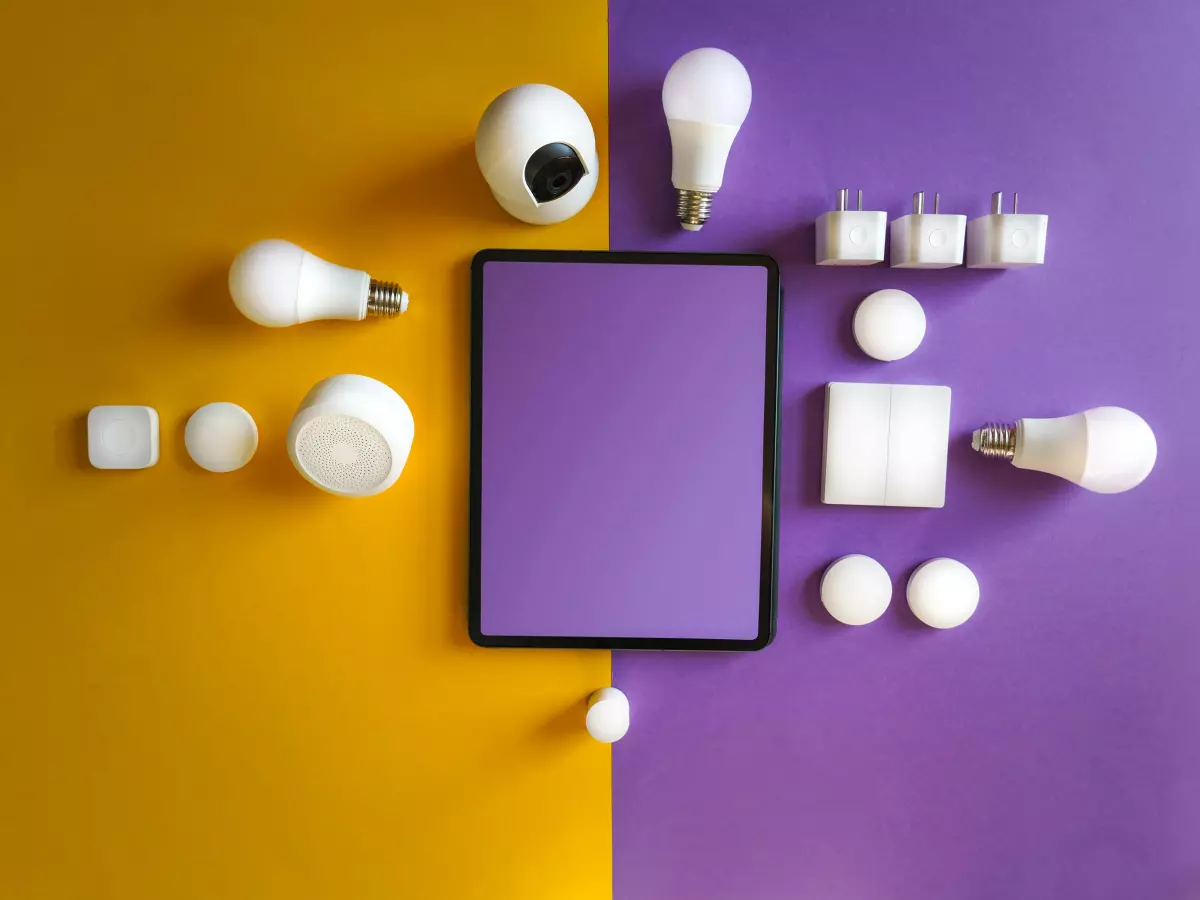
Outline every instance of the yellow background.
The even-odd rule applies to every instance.
[[[483,246],[605,248],[607,239],[607,183],[577,219],[544,231],[509,220],[493,202],[473,162],[473,127],[490,98],[516,83],[546,80],[574,94],[593,118],[606,164],[606,32],[604,0],[574,3],[565,40],[505,4],[370,2],[10,4],[0,34],[0,226],[4,395],[0,476],[5,512],[0,629],[0,896],[25,899],[588,898],[610,895],[610,754],[582,731],[584,696],[609,680],[608,654],[477,650],[465,632],[468,258]],[[289,466],[283,440],[302,394],[320,378],[345,371],[374,375],[400,391],[415,413],[418,438],[398,486],[374,499],[342,501],[310,488]],[[262,329],[239,317],[225,291],[226,268],[240,247],[263,237],[285,237],[326,258],[405,285],[413,304],[403,319]],[[161,462],[132,474],[88,469],[83,423],[93,404],[150,404],[161,413]],[[243,404],[258,421],[262,445],[250,466],[228,476],[203,473],[185,457],[181,427],[194,408],[217,399]]]

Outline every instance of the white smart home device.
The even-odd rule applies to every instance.
[[[823,605],[834,619],[846,625],[863,625],[875,621],[885,612],[890,603],[892,592],[891,579],[882,565],[872,558],[861,554],[854,554],[840,557],[826,569],[820,584],[820,594]]]
[[[878,264],[884,260],[887,225],[887,211],[862,209],[863,191],[857,191],[857,209],[848,209],[848,189],[839,189],[835,209],[821,214],[816,221],[816,237],[815,260],[818,266],[862,266]]]
[[[944,507],[951,392],[949,387],[937,386],[854,383],[833,383],[827,384],[822,503],[833,504],[920,507]]]
[[[235,306],[250,320],[267,327],[285,327],[300,323],[326,319],[362,320],[368,317],[394,318],[407,311],[409,297],[397,283],[376,280],[365,272],[330,263],[288,241],[269,239],[250,244],[236,257],[230,269],[228,284]]]
[[[934,213],[925,213],[924,191],[913,194],[912,214],[891,221],[891,267],[937,269],[963,265],[967,216],[940,212],[940,195],[934,194]]]
[[[605,687],[595,692],[589,697],[586,719],[586,727],[590,735],[599,742],[610,743],[620,740],[627,732],[630,724],[630,708],[627,696],[616,687]]]
[[[97,469],[139,469],[155,466],[159,457],[159,418],[156,410],[148,406],[111,405],[94,407],[89,412],[87,422],[89,463]]]
[[[920,565],[910,577],[907,588],[907,597],[910,608],[916,617],[925,624],[938,629],[946,629],[960,626],[973,615],[979,603],[980,587],[975,575],[967,566],[956,560],[948,558],[937,558]]]
[[[210,472],[225,473],[241,468],[253,458],[258,446],[258,432],[256,424],[248,412],[240,406],[229,402],[214,402],[201,407],[190,417],[185,428],[185,446],[189,455],[198,466]]]
[[[1057,418],[1021,418],[1014,424],[988,423],[972,433],[972,448],[986,457],[1009,460],[1015,467],[1053,474],[1098,493],[1121,493],[1140,485],[1153,470],[1157,459],[1157,441],[1151,427],[1142,417],[1127,409],[1109,406]]]
[[[398,480],[408,458],[414,438],[415,424],[410,408],[392,388],[375,379],[360,375],[349,374],[329,377],[315,385],[304,398],[287,434],[289,456],[299,473],[311,483],[325,491],[341,496],[368,496],[384,491]]]
[[[1003,213],[1003,192],[997,192],[992,195],[991,214],[971,220],[967,227],[967,264],[969,268],[996,269],[1022,268],[1044,264],[1049,215],[1018,213],[1018,194],[1014,192],[1011,213]]]
[[[475,148],[478,165],[498,203],[514,217],[532,224],[550,224],[564,221],[579,212],[589,201],[595,189],[599,171],[594,130],[586,112],[568,93],[545,84],[526,84],[508,90],[493,101],[484,112],[476,131]]]
[[[926,317],[920,303],[909,292],[893,289],[884,289],[871,294],[858,305],[853,322],[854,339],[865,354],[880,361],[894,361],[908,356],[920,346],[926,331]]]
[[[672,148],[672,183],[677,192],[677,213],[682,229],[691,232],[700,231],[710,217],[713,197],[722,187],[729,153],[751,106],[753,91],[749,74],[741,61],[727,51],[713,47],[702,47],[684,54],[671,65],[663,82],[662,101]]]

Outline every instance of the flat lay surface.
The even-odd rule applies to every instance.
[[[869,0],[817,7],[766,0],[678,3],[610,2],[612,249],[766,251],[781,262],[785,301],[779,624],[775,643],[759,654],[730,656],[616,653],[614,682],[631,697],[633,726],[614,750],[614,895],[621,900],[824,898],[930,900],[1192,897],[1200,887],[1200,712],[1192,522],[1200,481],[1189,461],[1200,434],[1195,408],[1200,307],[1191,302],[1192,212],[1200,182],[1190,149],[1200,137],[1194,62],[1200,11],[1173,3],[894,4]],[[824,385],[830,381],[945,384],[954,390],[945,509],[830,508],[819,503]],[[905,215],[916,190],[941,191],[941,212],[987,215],[993,190],[1021,191],[1021,211],[1050,214],[1046,265],[1021,271],[829,269],[813,266],[814,221],[843,187],[864,189],[865,207]],[[674,219],[669,147],[657,90],[673,59],[705,44],[724,47],[743,61],[754,84],[753,104],[702,233],[684,234]],[[1158,435],[1158,464],[1144,485],[1107,497],[971,453],[968,433],[986,421],[1069,414],[1104,404],[1122,405],[1143,415]],[[851,326],[857,302],[882,287],[916,296],[929,320],[924,343],[906,360],[878,364],[857,350]],[[940,555],[961,560],[977,575],[982,593],[975,616],[954,630],[934,632],[909,614],[903,588],[915,566]],[[833,559],[851,552],[876,557],[894,579],[892,606],[876,623],[856,628],[835,623],[819,603],[820,574]]]
[[[473,1],[425,7],[360,0],[153,5],[118,2],[13,8],[0,31],[0,264],[7,275],[0,361],[8,388],[0,470],[5,525],[0,547],[0,896],[36,900],[503,900],[1193,900],[1200,895],[1200,611],[1195,584],[1200,306],[1192,300],[1200,125],[1196,70],[1200,7],[1171,0],[1019,0],[1006,4],[787,3],[782,0],[583,0],[563,12]],[[479,649],[467,633],[471,258],[484,247],[766,253],[779,260],[785,298],[777,629],[766,651],[742,654]],[[666,315],[673,340],[649,340],[646,311],[621,307],[632,374],[654,377],[623,436],[581,416],[569,431],[575,453],[603,443],[657,506],[636,531],[675,529],[680,577],[653,586],[681,616],[735,571],[713,553],[705,579],[685,563],[684,533],[730,552],[752,546],[740,493],[720,522],[669,520],[710,485],[693,450],[749,461],[761,449],[762,405],[747,406],[708,444],[697,409],[669,408],[671,370],[712,391],[732,390],[760,325],[715,302],[702,322]],[[827,384],[944,385],[953,393],[942,509],[821,504]],[[568,222],[535,228],[504,213],[479,172],[473,141],[481,113],[504,89],[531,82],[556,86],[580,103],[596,133],[599,178],[591,201]],[[287,430],[307,390],[335,374],[371,375],[396,391],[411,411],[416,433],[401,478],[378,497],[337,498],[308,485],[288,461]],[[924,190],[926,214],[988,216],[994,191],[1019,192],[1022,219],[994,224],[994,256],[1037,257],[1046,224],[1045,264],[1017,271],[815,266],[816,221],[843,188],[894,223]],[[1105,495],[971,451],[973,429],[1113,405],[1137,412],[1158,439],[1154,471],[1131,492]],[[349,270],[369,301],[399,317],[262,327],[237,312],[226,279],[240,250],[275,237]],[[727,110],[703,91],[677,115],[690,228],[681,230],[661,89],[674,60],[704,46],[732,52]],[[586,521],[562,517],[563,485],[523,457],[517,432],[504,460],[544,511],[545,529],[511,551],[597,561]],[[855,308],[885,288],[911,293],[924,315],[902,342],[868,358],[856,343]],[[611,350],[576,330],[571,358],[519,376],[566,408],[596,385],[571,385],[571,364],[588,363],[597,379],[624,376]],[[187,456],[188,418],[212,402],[237,405],[249,415],[207,471]],[[821,577],[831,562],[854,553],[875,559],[870,594],[821,603]],[[746,99],[740,64],[753,82],[753,101],[709,208],[706,192]],[[651,438],[674,462],[675,480],[650,477],[636,465]],[[611,494],[583,491],[574,498],[600,518],[625,515]],[[721,282],[659,288],[711,302]],[[516,586],[570,591],[554,568]],[[919,565],[946,558],[917,581],[916,616],[905,588]],[[561,290],[605,310],[594,283]],[[193,428],[194,452],[227,444]],[[1034,237],[1019,247],[1002,237],[1024,223]],[[741,609],[703,628],[743,627]],[[595,609],[615,587],[591,583]]]
[[[11,7],[0,30],[0,117],[7,127],[0,148],[0,258],[8,275],[0,363],[11,389],[0,482],[5,518],[0,595],[0,896],[33,900],[309,900],[313,898],[602,898],[610,895],[609,751],[582,730],[586,696],[610,679],[607,653],[495,653],[473,647],[466,632],[469,260],[481,246],[605,247],[608,175],[586,210],[550,231],[531,228],[502,213],[479,174],[472,149],[476,123],[493,96],[521,81],[547,80],[570,92],[590,114],[606,161],[605,4],[588,0],[572,7],[579,31],[569,43],[547,42],[494,4],[255,2],[190,5],[130,3]],[[304,394],[320,379],[343,372],[374,376],[394,388],[413,410],[417,434],[403,477],[387,494],[361,499],[332,498],[306,483],[287,460],[287,428]],[[401,283],[412,298],[408,313],[394,320],[316,322],[271,330],[247,321],[231,303],[226,273],[241,249],[263,238],[285,238],[329,261]],[[152,469],[100,472],[87,465],[85,414],[96,404],[152,405],[161,417],[161,455]],[[256,419],[261,446],[246,467],[224,475],[203,471],[185,453],[185,422],[212,400],[238,403]]]

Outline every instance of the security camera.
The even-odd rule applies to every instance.
[[[475,148],[480,169],[498,203],[512,216],[531,224],[552,224],[571,218],[588,203],[595,189],[599,168],[593,128],[583,108],[567,93],[546,84],[527,84],[510,89],[492,101],[483,114],[476,133]]]

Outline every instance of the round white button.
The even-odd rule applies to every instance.
[[[102,438],[105,448],[113,453],[122,455],[131,453],[136,449],[137,441],[137,434],[134,425],[126,419],[117,419],[108,424],[104,429]]]
[[[1026,230],[1018,229],[1011,234],[1011,242],[1013,246],[1019,249],[1025,248],[1029,244],[1030,240],[1029,234]]]
[[[829,566],[822,577],[820,589],[822,603],[833,618],[846,625],[863,625],[878,619],[889,606],[892,592],[891,580],[883,566],[875,560],[865,555],[855,554],[842,557]]]
[[[880,361],[893,361],[910,355],[921,343],[926,332],[926,317],[920,303],[911,295],[901,290],[885,289],[871,294],[860,303],[854,316],[853,329],[856,342],[867,355]]]
[[[596,740],[603,743],[612,743],[620,739],[627,733],[630,723],[630,705],[627,696],[616,687],[604,687],[593,693],[589,698],[585,722],[587,731]]]
[[[929,234],[928,241],[931,246],[935,248],[939,248],[943,246],[947,243],[948,237],[946,233],[943,229],[937,229]]]
[[[255,422],[248,412],[236,404],[225,402],[214,402],[201,407],[189,419],[185,429],[185,446],[189,455],[200,467],[212,472],[225,473],[241,468],[254,456],[258,445],[258,432]]]
[[[862,244],[866,238],[866,230],[864,226],[860,225],[851,228],[848,237],[851,244],[858,245]]]
[[[949,558],[938,558],[920,565],[910,577],[907,588],[908,603],[915,616],[924,623],[934,628],[945,629],[956,627],[967,621],[976,610],[980,596],[979,584],[973,572],[965,564]]]

